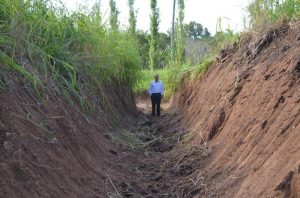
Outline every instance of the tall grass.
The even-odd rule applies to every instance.
[[[171,93],[176,91],[178,87],[180,87],[183,78],[190,80],[192,82],[197,79],[203,76],[208,69],[213,63],[216,57],[220,52],[221,49],[232,46],[234,43],[239,41],[240,35],[239,33],[234,33],[229,27],[223,30],[222,25],[222,18],[219,18],[217,22],[216,34],[210,38],[205,40],[208,44],[210,46],[210,50],[208,54],[197,64],[191,64],[188,60],[180,66],[173,67],[169,67],[168,72],[168,78],[167,82]]]
[[[156,73],[160,74],[162,80],[165,84],[166,94],[166,100],[181,86],[182,80],[184,77],[192,82],[197,79],[203,76],[208,69],[213,63],[216,57],[219,53],[221,49],[231,46],[234,43],[239,41],[240,35],[239,33],[235,33],[229,28],[223,30],[221,25],[218,25],[218,27],[216,35],[208,40],[206,40],[211,48],[210,52],[202,59],[200,63],[196,64],[193,64],[188,60],[181,64],[170,65],[162,69],[153,71],[149,70],[142,70],[142,77],[135,88],[135,92],[141,92],[145,91],[149,88],[149,84],[153,79],[154,74]],[[220,18],[218,24],[222,22]]]
[[[129,36],[126,32],[117,31],[113,31],[106,26],[102,24],[101,17],[97,6],[88,14],[79,13],[79,12],[70,13],[59,3],[48,0],[33,0],[29,1],[15,0],[1,0],[0,5],[0,59],[1,63],[0,74],[4,75],[7,70],[20,74],[32,85],[39,91],[43,90],[43,86],[51,84],[59,87],[62,92],[75,97],[80,101],[82,106],[88,108],[88,99],[96,98],[105,107],[114,108],[113,105],[107,105],[111,99],[105,93],[105,88],[123,87],[129,92],[132,87],[136,84],[139,73],[140,58],[138,54],[137,46],[135,40]],[[5,79],[0,77],[1,81],[0,85],[5,86]],[[101,94],[96,95],[96,92]]]
[[[254,0],[247,8],[250,19],[250,24],[253,29],[260,31],[277,23],[279,23],[285,20],[296,20],[300,18],[300,1],[298,0]]]

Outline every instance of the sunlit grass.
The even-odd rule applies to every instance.
[[[37,92],[44,89],[37,88],[50,85],[55,85],[66,96],[70,98],[75,97],[80,103],[83,108],[91,110],[91,101],[97,101],[107,111],[115,111],[115,108],[105,90],[109,87],[115,89],[122,87],[124,91],[130,92],[136,83],[140,73],[140,58],[135,39],[130,36],[126,31],[113,31],[104,24],[101,19],[101,15],[96,7],[88,14],[78,13],[80,12],[69,13],[61,4],[48,0],[33,0],[29,1],[13,0],[2,0],[0,3],[0,50],[1,67],[0,86],[5,88],[6,80],[1,76],[5,76],[5,72],[13,72],[23,77]]]
[[[265,29],[267,27],[269,27],[275,24],[280,23],[285,20],[298,20],[300,17],[300,1],[298,0],[255,0],[247,7],[248,11],[251,25],[254,30],[261,31]]]

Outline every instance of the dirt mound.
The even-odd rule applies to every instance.
[[[204,168],[198,167],[203,171],[198,177],[203,177],[207,182],[207,187],[212,189],[220,197],[299,197],[300,135],[300,82],[299,77],[300,31],[299,24],[288,24],[272,29],[261,35],[251,34],[244,36],[240,44],[233,49],[224,50],[220,56],[219,62],[215,63],[204,76],[194,84],[184,83],[182,92],[177,95],[177,105],[184,108],[181,113],[184,117],[181,123],[194,133],[193,137],[185,141],[189,144],[196,145],[207,143],[210,151],[209,162]]]

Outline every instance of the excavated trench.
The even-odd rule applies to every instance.
[[[199,193],[208,195],[209,190],[204,182],[204,178],[197,175],[197,174],[205,164],[209,154],[206,145],[188,146],[181,145],[185,136],[189,134],[189,130],[182,126],[180,113],[180,109],[174,110],[167,110],[169,104],[165,103],[161,106],[164,110],[162,116],[153,118],[150,112],[150,103],[144,99],[138,102],[137,106],[139,107],[140,115],[136,124],[128,129],[133,132],[141,146],[133,147],[136,155],[136,162],[133,167],[129,167],[133,173],[130,177],[117,183],[117,186],[120,191],[116,193],[112,187],[110,193],[114,196],[119,193],[122,197],[193,197]],[[127,141],[127,149],[131,146]],[[123,146],[126,148],[126,142]],[[213,192],[210,192],[213,196]]]
[[[59,91],[50,87],[45,90],[45,96],[42,100],[36,96],[31,89],[14,80],[16,76],[7,76],[9,89],[0,93],[0,197],[160,197],[291,197],[300,198],[300,66],[300,27],[299,22],[286,24],[269,30],[264,33],[244,35],[239,43],[223,50],[217,59],[204,75],[192,82],[184,78],[180,88],[174,96],[170,108],[163,111],[161,118],[152,118],[148,112],[149,104],[139,103],[136,111],[132,98],[127,98],[121,89],[98,90],[100,96],[105,90],[114,108],[115,116],[104,111],[102,104],[95,103],[93,112],[86,113],[78,104],[71,103],[72,99],[64,97]]]
[[[137,172],[142,176],[134,178],[144,191],[137,191],[151,197],[284,197],[300,198],[300,149],[299,145],[300,135],[300,80],[299,76],[300,32],[299,21],[272,28],[261,34],[252,34],[244,35],[239,43],[223,50],[215,62],[201,78],[193,82],[183,80],[181,89],[175,96],[172,103],[178,110],[170,111],[163,118],[149,122],[151,126],[142,127],[142,131],[148,132],[155,137],[149,145],[150,157]]]

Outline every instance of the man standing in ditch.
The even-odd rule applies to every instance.
[[[150,97],[151,95],[152,107],[152,116],[155,117],[155,109],[156,111],[156,115],[159,116],[160,116],[160,107],[161,99],[163,98],[164,94],[164,88],[163,83],[159,80],[159,76],[157,73],[154,77],[154,80],[151,82],[149,92]]]

